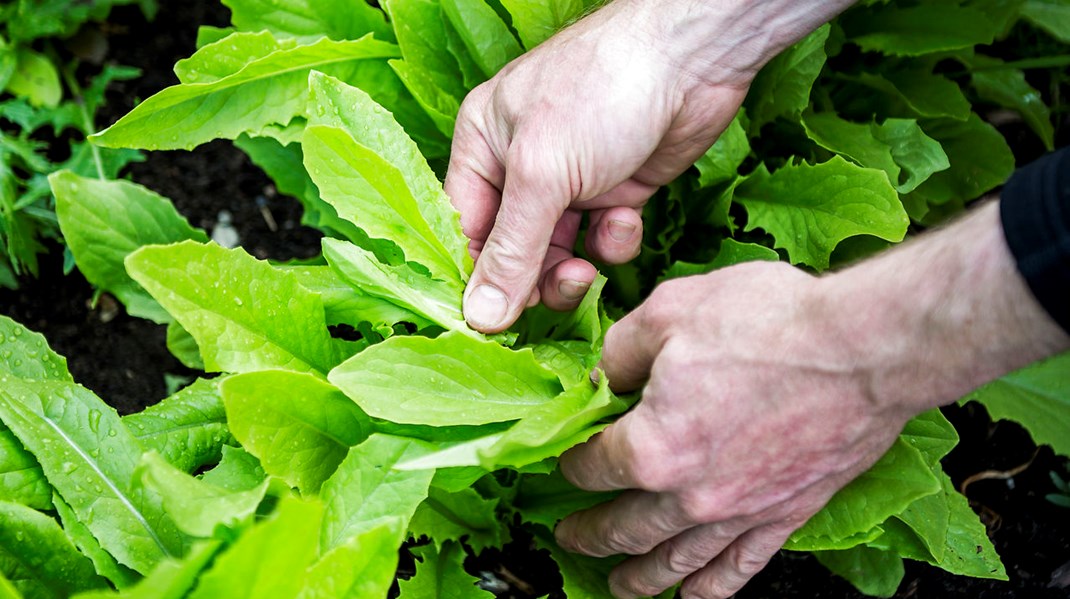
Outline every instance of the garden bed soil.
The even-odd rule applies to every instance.
[[[1011,580],[1002,582],[952,576],[927,565],[909,562],[896,598],[983,599],[1065,599],[1070,596],[1070,510],[1053,505],[1043,497],[1055,490],[1048,473],[1054,470],[1066,477],[1069,460],[1053,455],[1049,447],[1037,450],[1021,426],[1007,422],[992,423],[979,405],[944,409],[962,436],[961,444],[943,462],[956,484],[981,471],[1007,472],[1029,462],[1029,467],[1010,477],[985,479],[971,484],[966,493],[986,524]],[[168,393],[167,377],[196,377],[166,351],[164,327],[127,316],[112,298],[105,296],[94,302],[94,291],[77,271],[64,275],[62,249],[57,247],[43,260],[39,279],[26,280],[19,291],[0,290],[0,312],[45,335],[54,350],[67,357],[72,376],[123,413],[135,412],[162,399]],[[320,233],[300,225],[300,206],[295,200],[276,194],[271,183],[242,153],[226,142],[213,142],[190,152],[154,152],[128,170],[128,177],[172,199],[193,225],[212,231],[223,209],[229,211],[243,247],[257,258],[280,260],[308,258],[318,253]],[[142,78],[115,84],[97,125],[106,126],[151,94],[177,81],[170,67],[193,52],[197,25],[227,26],[228,9],[213,1],[182,2],[163,0],[156,21],[147,24],[135,7],[122,7],[96,29],[107,43],[107,60],[143,69]],[[530,538],[518,531],[514,543],[469,559],[465,565],[474,574],[498,585],[500,597],[561,597],[560,578],[548,556],[532,549]],[[739,594],[739,598],[859,599],[863,596],[844,581],[831,575],[808,554],[782,552]],[[411,560],[403,561],[402,574],[411,573]]]

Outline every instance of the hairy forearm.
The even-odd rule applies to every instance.
[[[875,400],[915,412],[953,401],[979,385],[1032,362],[1070,348],[1070,337],[1042,310],[1019,273],[1002,233],[997,202],[988,202],[946,228],[928,233],[875,259],[823,278],[821,284],[828,288],[834,310],[842,311],[840,335],[849,342],[844,346],[861,369],[871,372],[870,391]]]

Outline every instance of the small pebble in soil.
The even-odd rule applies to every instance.
[[[212,228],[211,239],[221,246],[230,249],[237,247],[240,243],[240,237],[238,232],[232,224],[233,216],[228,210],[222,210],[218,213],[216,225]]]

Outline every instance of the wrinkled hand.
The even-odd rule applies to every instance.
[[[507,66],[502,72],[470,93],[459,112],[445,187],[457,208],[477,264],[465,294],[464,311],[469,324],[482,332],[499,332],[513,323],[525,307],[541,301],[553,309],[574,309],[596,275],[593,265],[572,255],[582,210],[591,211],[585,246],[591,257],[610,263],[624,263],[638,254],[642,234],[641,207],[656,189],[679,175],[708,148],[736,114],[753,73],[726,75],[719,84],[690,74],[679,57],[671,57],[658,48],[673,48],[673,23],[664,22],[673,11],[636,7],[638,2],[617,1],[587,17]]]
[[[576,485],[587,490],[631,489],[612,502],[568,517],[555,531],[562,547],[594,556],[634,555],[615,569],[609,580],[617,598],[653,595],[683,580],[684,598],[728,598],[761,569],[790,536],[839,489],[878,460],[893,442],[911,413],[901,408],[884,408],[873,395],[866,371],[857,367],[836,322],[836,307],[818,290],[824,281],[783,264],[753,263],[661,284],[645,303],[607,331],[602,366],[614,390],[629,390],[648,382],[635,409],[587,443],[562,456],[562,473]]]

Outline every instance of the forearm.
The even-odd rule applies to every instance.
[[[637,22],[642,23],[652,49],[664,53],[676,67],[694,76],[696,80],[715,85],[747,86],[761,67],[783,50],[833,18],[853,4],[855,0],[616,0],[601,10],[607,17],[619,11],[633,12]]]
[[[1032,362],[1070,348],[1070,337],[1053,321],[1035,299],[1018,271],[1003,234],[997,202],[989,202],[946,228],[926,234],[880,257],[824,278],[820,283],[829,289],[833,309],[844,315],[841,332],[859,367],[871,373],[870,386],[874,400],[917,412],[953,401],[979,385]]]

